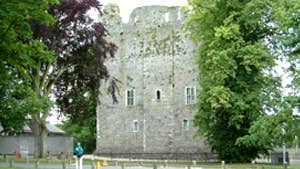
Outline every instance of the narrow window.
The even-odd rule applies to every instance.
[[[191,89],[191,102],[194,103],[195,103],[195,99],[196,101],[195,96],[195,88],[193,86]]]
[[[165,13],[165,22],[169,22],[169,13]]]
[[[156,93],[156,99],[159,101],[161,98],[161,94],[160,90],[157,90]]]
[[[130,89],[132,90],[126,90],[125,96],[126,98],[125,97],[126,105],[127,106],[134,105],[134,90]]]
[[[186,88],[186,104],[191,104],[191,88]]]
[[[139,125],[137,120],[134,120],[133,123],[133,132],[138,132],[139,128]]]
[[[181,18],[181,11],[178,11],[177,19],[180,20]]]
[[[137,23],[138,22],[138,18],[136,16],[134,19],[134,23]]]
[[[186,100],[186,104],[192,104],[196,103],[196,88],[194,87],[186,87],[185,94],[186,99],[184,100]]]
[[[188,120],[186,119],[184,119],[183,122],[183,129],[188,130],[189,126]]]

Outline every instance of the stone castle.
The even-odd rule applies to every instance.
[[[117,6],[110,4],[105,11],[105,16],[101,19],[107,26],[110,33],[109,38],[112,41],[119,47],[115,58],[105,61],[110,73],[120,81],[119,88],[118,103],[113,103],[111,96],[107,94],[109,84],[103,84],[101,89],[100,104],[97,108],[97,154],[121,157],[139,158],[180,159],[203,159],[203,153],[206,157],[210,152],[210,148],[204,144],[203,139],[194,136],[196,130],[193,126],[193,118],[196,111],[197,95],[199,91],[198,80],[198,70],[194,56],[195,45],[189,39],[187,34],[182,31],[185,22],[185,18],[184,14],[179,7],[151,6],[139,7],[132,12],[128,23],[122,23]]]

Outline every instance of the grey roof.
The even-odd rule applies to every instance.
[[[46,126],[49,132],[50,133],[65,134],[65,132],[56,126],[48,123],[47,122]]]
[[[46,126],[49,133],[62,134],[66,134],[64,131],[54,125],[47,123]],[[32,131],[28,125],[25,125],[23,128],[23,132],[31,133]]]
[[[23,132],[25,132],[31,133],[31,130],[27,124],[26,123],[24,127],[23,125],[23,130],[22,128]]]

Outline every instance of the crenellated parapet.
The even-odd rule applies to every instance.
[[[110,33],[109,38],[119,46],[123,46],[125,53],[122,57],[128,58],[137,57],[153,57],[157,56],[168,57],[176,55],[185,55],[190,52],[194,48],[189,48],[194,45],[187,39],[187,33],[182,32],[185,20],[184,13],[180,7],[154,6],[139,7],[133,10],[128,23],[121,23],[121,19],[118,11],[118,7],[114,5],[106,6],[106,13],[104,21]]]
[[[184,21],[184,14],[180,7],[176,7],[158,6],[145,6],[143,7],[139,7],[137,8],[131,13],[128,24],[135,25],[146,26],[146,27],[150,25],[158,25],[156,26],[162,25],[168,23],[168,24],[172,24],[183,23]]]

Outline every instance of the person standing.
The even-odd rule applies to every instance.
[[[81,145],[80,146],[80,142],[78,142],[76,148],[75,146],[74,154],[76,157],[76,169],[82,169],[82,160],[83,160],[82,158],[84,150],[83,149]]]

